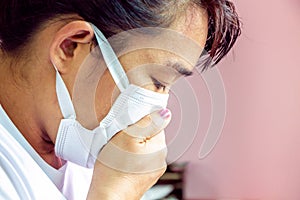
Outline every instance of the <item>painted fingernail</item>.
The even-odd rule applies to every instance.
[[[168,114],[163,118],[167,119],[170,118],[171,114],[170,113]]]
[[[169,118],[171,116],[170,111],[171,110],[165,109],[164,109],[160,111],[160,116],[165,119]]]

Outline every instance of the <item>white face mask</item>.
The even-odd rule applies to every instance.
[[[58,131],[55,146],[55,151],[57,156],[63,159],[77,164],[89,168],[93,167],[99,153],[105,144],[118,132],[137,122],[145,116],[155,111],[166,108],[169,96],[168,94],[162,94],[148,90],[132,84],[130,84],[125,72],[113,50],[105,37],[98,28],[92,25],[100,48],[107,66],[116,84],[121,92],[112,107],[107,116],[101,121],[99,126],[93,130],[89,130],[83,127],[76,119],[76,115],[74,107],[67,89],[59,73],[56,68],[56,91],[60,108],[64,118],[61,120]]]

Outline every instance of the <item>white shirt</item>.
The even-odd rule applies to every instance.
[[[9,118],[3,109],[0,104],[0,199],[10,200],[11,199],[31,199],[55,200],[58,199],[81,200],[86,199],[92,176],[92,169],[87,169],[79,166],[72,163],[68,162],[61,168],[58,171],[46,163],[30,145]]]

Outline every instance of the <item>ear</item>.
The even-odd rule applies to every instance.
[[[79,21],[73,21],[65,25],[61,28],[56,33],[50,47],[50,59],[52,63],[53,63],[60,73],[64,73],[67,72],[71,62],[76,59],[77,54],[80,54],[80,52],[75,53],[75,51],[80,49],[80,46],[88,44],[92,42],[94,36],[94,32],[92,27],[88,22],[77,20]]]

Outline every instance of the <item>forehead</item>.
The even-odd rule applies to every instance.
[[[121,59],[124,68],[127,72],[135,67],[145,64],[155,63],[164,65],[168,63],[180,62],[187,66],[186,68],[192,70],[199,58],[204,48],[206,42],[208,29],[208,17],[205,10],[196,6],[192,6],[177,14],[176,18],[171,25],[171,26],[165,29],[161,28],[144,28],[137,30],[136,29],[120,33],[110,38],[109,40],[117,54]]]
[[[206,10],[196,5],[190,4],[186,9],[178,13],[175,19],[168,29],[168,31],[162,31],[162,34],[159,35],[160,39],[156,38],[158,43],[160,47],[164,47],[160,50],[165,50],[165,53],[157,51],[155,58],[162,57],[162,60],[165,60],[163,64],[170,63],[179,63],[185,65],[191,71],[199,59],[201,54],[204,49],[207,39],[208,31],[208,15]]]
[[[179,13],[177,17],[171,25],[170,28],[171,29],[180,33],[187,37],[196,42],[198,46],[204,47],[207,39],[208,31],[208,15],[206,10],[196,5],[191,4],[187,8],[187,9]]]

